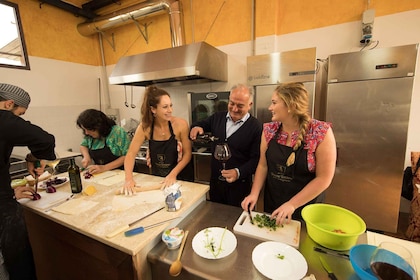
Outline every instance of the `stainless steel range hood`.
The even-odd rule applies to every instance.
[[[199,42],[186,45],[121,58],[117,63],[109,78],[110,84],[144,86],[161,83],[181,84],[192,83],[199,83],[215,81],[227,81],[227,54],[212,46],[204,42]]]

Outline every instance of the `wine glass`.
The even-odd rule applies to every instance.
[[[60,158],[58,154],[59,153],[55,153],[56,159],[54,160],[48,160],[46,161],[46,165],[52,168],[52,177],[56,172],[56,168],[58,164],[59,164],[61,159]]]
[[[390,242],[382,242],[375,250],[371,258],[370,262],[370,266],[372,271],[379,279],[384,280],[392,280],[396,279],[405,280],[417,280],[417,277],[415,263],[412,255],[410,251],[404,247],[400,245]]]
[[[219,161],[222,163],[223,170],[225,169],[225,165],[227,161],[231,158],[231,152],[227,143],[220,143],[216,145],[214,152],[214,157]],[[219,178],[219,180],[224,181],[227,179],[220,175]]]

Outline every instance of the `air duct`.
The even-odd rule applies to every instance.
[[[167,0],[165,1],[147,1],[96,19],[78,25],[78,29],[81,35],[89,36],[125,24],[149,15],[155,15],[165,11],[169,13],[170,19],[171,36],[172,48],[160,50],[152,52],[123,57],[118,61],[109,78],[110,84],[138,86],[145,86],[158,83],[175,84],[203,83],[217,81],[227,81],[227,55],[218,49],[204,42],[201,42],[185,45],[181,5],[180,1]]]
[[[165,12],[169,14],[172,47],[181,46],[185,44],[184,31],[181,6],[180,0],[166,0],[164,1],[148,1],[125,8],[107,15],[101,16],[92,20],[79,24],[77,28],[80,34],[84,36],[89,36],[106,31],[107,30],[130,23],[148,16],[161,14]]]

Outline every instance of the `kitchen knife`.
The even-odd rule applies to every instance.
[[[251,212],[250,207],[250,205],[248,205],[248,212],[251,224],[254,224]]]
[[[125,225],[121,227],[106,235],[107,238],[111,238],[122,232],[127,230],[128,229],[133,225],[151,215],[165,208],[163,206],[158,209],[137,220],[127,225]]]
[[[37,192],[38,188],[39,176],[34,169],[35,174],[34,172],[35,176],[35,195]],[[36,160],[34,163],[34,167],[35,169],[41,167],[41,164],[39,160]]]
[[[333,280],[337,280],[336,276],[335,275],[332,270],[328,264],[322,256],[319,256],[319,258],[323,267],[327,272],[330,279]]]
[[[346,259],[349,260],[349,255],[345,253],[338,252],[332,251],[325,249],[317,247],[314,247],[314,251],[315,251],[326,254],[338,257],[341,257]]]
[[[160,225],[172,220],[177,219],[182,217],[176,217],[174,218],[168,219],[151,225],[144,227],[139,227],[126,231],[125,231],[124,235],[128,237],[131,236],[142,233],[147,229],[149,229]]]

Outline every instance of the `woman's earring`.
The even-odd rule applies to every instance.
[[[288,110],[288,113],[290,113],[290,110]]]

